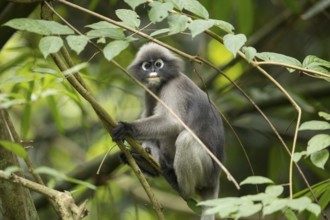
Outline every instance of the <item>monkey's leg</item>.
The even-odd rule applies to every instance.
[[[171,187],[179,193],[180,193],[179,187],[178,184],[177,177],[174,170],[173,165],[170,165],[164,158],[163,160],[160,156],[160,163],[162,174],[167,181],[171,186]]]
[[[215,183],[213,187],[208,187],[201,189],[198,193],[200,194],[203,201],[208,200],[214,199],[218,198],[219,190],[219,178],[217,182],[216,180]],[[202,216],[201,220],[214,220],[215,218],[215,216],[213,215],[205,215],[205,213],[209,207],[205,206],[202,206]]]
[[[184,130],[178,136],[175,144],[176,148],[176,152],[174,160],[174,166],[175,172],[177,176],[180,192],[183,198],[186,199],[192,198],[195,195],[196,189],[202,188],[209,185],[213,181],[214,175],[213,163],[211,158],[206,151],[192,136],[188,131]]]

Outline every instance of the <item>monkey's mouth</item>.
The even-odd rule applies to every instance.
[[[149,72],[148,80],[159,80],[160,78],[157,72],[151,72],[150,74]]]
[[[151,84],[156,84],[160,83],[160,78],[157,72],[152,72],[148,75],[147,80],[148,78],[148,83]]]

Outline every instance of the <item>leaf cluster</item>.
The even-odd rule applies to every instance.
[[[329,158],[329,152],[327,149],[330,145],[330,135],[326,133],[321,133],[323,134],[318,134],[312,137],[308,142],[307,147],[305,151],[297,152],[294,155],[294,160],[297,162],[303,158],[311,157],[310,158],[311,162],[317,167],[324,169],[324,165],[325,165]],[[299,129],[300,131],[306,130],[323,131],[330,130],[330,114],[323,112],[319,112],[319,116],[323,118],[325,120],[317,120],[309,121],[302,123]]]
[[[260,176],[250,176],[241,182],[240,185],[245,185],[268,184],[264,192],[252,195],[247,195],[240,197],[226,197],[199,203],[199,205],[205,205],[211,207],[207,212],[209,214],[218,214],[222,218],[229,218],[238,219],[251,216],[261,212],[263,216],[269,215],[278,212],[282,212],[287,219],[297,219],[296,213],[300,213],[304,211],[308,211],[316,216],[320,215],[321,209],[317,204],[313,203],[309,197],[301,197],[293,199],[281,198],[281,196],[284,190],[284,187],[280,185],[274,185],[273,181],[268,178]]]

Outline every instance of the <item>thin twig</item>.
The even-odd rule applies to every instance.
[[[254,61],[253,63],[258,66],[262,65],[266,65],[279,66],[294,69],[304,73],[308,73],[312,75],[308,75],[311,76],[315,75],[318,76],[320,78],[330,79],[330,75],[328,74],[317,71],[311,69],[307,69],[305,68],[292,65],[289,64],[272,61]]]
[[[257,69],[271,81],[272,81],[272,83],[276,85],[279,89],[288,99],[296,110],[297,112],[297,119],[296,126],[294,134],[291,152],[289,155],[290,155],[290,159],[289,176],[289,187],[290,199],[294,198],[293,197],[293,155],[295,152],[296,145],[298,136],[299,128],[301,120],[301,113],[302,115],[301,109],[300,107],[288,93],[280,84],[263,69],[259,66],[256,66]]]

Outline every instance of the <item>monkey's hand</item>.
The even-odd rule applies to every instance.
[[[128,135],[132,136],[133,132],[133,127],[128,123],[123,122],[119,122],[117,126],[112,130],[112,137],[113,141],[123,141],[125,136]]]

